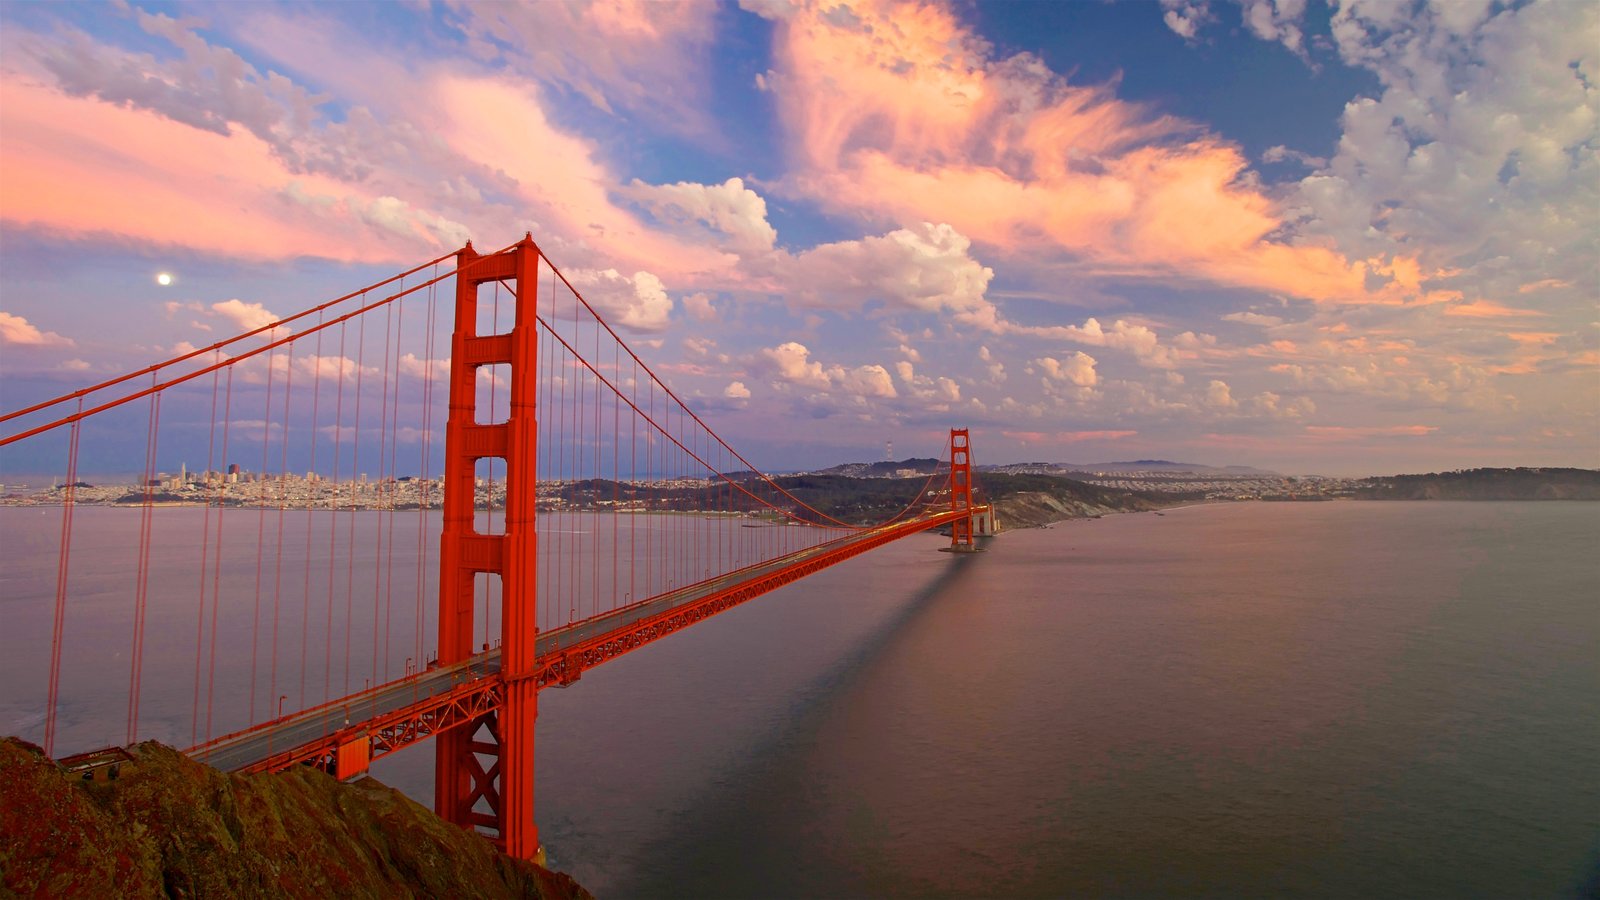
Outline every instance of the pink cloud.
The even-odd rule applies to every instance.
[[[0,343],[4,343],[23,346],[60,346],[67,347],[74,346],[74,340],[52,332],[42,331],[22,317],[0,311]]]
[[[710,86],[707,49],[715,34],[717,6],[692,0],[547,0],[523,4],[496,4],[451,0],[477,55],[492,62],[506,62],[517,74],[570,89],[606,112],[618,107],[636,110],[680,131],[703,132],[710,129],[703,100]]]
[[[858,23],[842,23],[819,3],[788,10],[777,26],[776,71],[768,82],[793,141],[796,170],[781,186],[838,211],[896,220],[946,221],[974,240],[1019,256],[1055,249],[1093,273],[1202,279],[1330,302],[1414,302],[1425,294],[1416,264],[1410,260],[1352,260],[1327,247],[1287,243],[1275,236],[1285,224],[1277,205],[1257,187],[1238,148],[1202,135],[1183,123],[1116,99],[1108,89],[1071,86],[1029,54],[995,60],[988,46],[940,4],[880,2],[852,6]],[[1369,291],[1369,276],[1387,279],[1387,287]]]
[[[322,175],[291,174],[264,141],[237,128],[226,134],[197,129],[147,110],[131,109],[83,97],[71,97],[11,76],[0,81],[4,126],[0,128],[0,181],[6,202],[0,214],[6,225],[39,228],[75,235],[106,234],[250,259],[316,256],[344,261],[389,262],[410,259],[441,246],[417,234],[408,238],[356,221],[337,198],[368,204],[378,200]],[[319,209],[291,201],[294,191],[331,197]]]
[[[1087,441],[1112,441],[1134,436],[1139,432],[1133,430],[1102,430],[1094,431],[1041,432],[1021,431],[1002,431],[1004,437],[1030,443],[1073,443]]]
[[[532,227],[536,218],[542,234],[554,233],[593,249],[619,268],[646,269],[665,278],[688,279],[704,273],[726,270],[735,257],[660,233],[641,223],[637,217],[612,203],[609,194],[618,181],[599,160],[595,144],[563,132],[550,122],[533,90],[507,81],[448,75],[432,83],[431,99],[443,119],[441,136],[456,152],[512,179],[527,216],[517,228]]]
[[[1397,426],[1305,426],[1305,434],[1310,437],[1326,440],[1352,440],[1376,437],[1423,437],[1439,430],[1436,426],[1418,425],[1399,425]]]

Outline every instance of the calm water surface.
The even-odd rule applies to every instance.
[[[903,540],[586,674],[574,687],[540,694],[537,816],[552,861],[602,896],[1562,897],[1592,893],[1600,860],[1600,503],[1262,503],[1209,506],[1076,522],[1004,535],[976,558],[938,554],[934,537]],[[380,762],[377,775],[425,799],[431,798],[431,752],[421,747]]]
[[[703,896],[1564,897],[1591,892],[1600,855],[1600,504],[1325,503],[1220,505],[1090,520],[1007,534],[975,559],[933,554],[933,540],[896,544],[588,674],[574,688],[541,694],[538,801],[542,834],[554,861],[604,896]],[[396,756],[391,778],[426,781],[425,759]]]

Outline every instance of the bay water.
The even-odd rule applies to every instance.
[[[933,535],[904,540],[799,582],[585,674],[573,687],[540,693],[535,805],[550,861],[601,896],[1592,897],[1600,880],[1600,503],[1221,503],[1006,532],[976,556],[942,554]],[[25,657],[38,658],[30,589],[11,562],[0,581],[0,729],[30,735],[42,700]],[[425,745],[380,760],[373,774],[430,803],[432,749]],[[121,709],[110,691],[72,716],[116,732]],[[22,517],[38,510],[0,510],[0,540],[16,541]],[[393,548],[437,547],[424,526],[414,523]]]

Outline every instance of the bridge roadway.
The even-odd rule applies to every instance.
[[[225,736],[186,751],[194,759],[227,772],[252,768],[264,761],[299,748],[322,743],[343,731],[358,732],[371,722],[497,677],[501,668],[501,651],[497,646],[453,665],[431,666],[425,670],[336,701]],[[941,511],[862,531],[692,585],[604,614],[537,635],[535,652],[541,660],[608,635],[625,632],[641,622],[729,590],[733,586],[762,579],[820,557],[848,553],[851,546],[881,540],[889,532],[915,533],[946,524],[957,516],[950,511]]]

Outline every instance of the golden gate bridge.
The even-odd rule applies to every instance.
[[[908,535],[949,527],[952,551],[971,551],[994,517],[977,496],[966,429],[953,429],[939,465],[899,512],[867,527],[818,511],[726,443],[625,341],[528,237],[491,254],[466,247],[359,290],[116,378],[2,415],[0,448],[61,460],[61,484],[20,501],[47,515],[0,553],[13,584],[42,586],[10,601],[39,607],[39,668],[7,692],[41,694],[43,750],[83,755],[104,742],[104,716],[89,711],[126,685],[126,743],[159,738],[220,769],[261,772],[313,764],[343,779],[365,772],[373,760],[432,737],[435,748],[435,812],[525,859],[542,858],[533,809],[536,705],[540,689],[573,684],[587,670],[777,588]],[[89,485],[83,473],[128,466],[139,437],[145,442],[137,484],[121,493]],[[169,476],[160,462],[203,450],[205,469]],[[440,516],[435,563],[431,516]],[[449,352],[438,344],[448,316]]]

